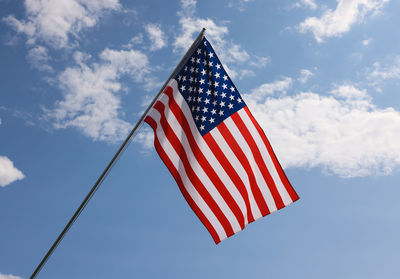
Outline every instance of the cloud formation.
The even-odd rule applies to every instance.
[[[328,9],[323,13],[321,17],[309,17],[299,24],[299,31],[303,33],[312,32],[315,38],[319,42],[323,42],[325,38],[334,37],[338,37],[347,32],[348,32],[353,24],[363,21],[367,15],[377,13],[382,8],[385,3],[389,2],[389,0],[337,0],[338,4],[335,10]]]
[[[400,143],[398,139],[400,135],[400,112],[392,108],[380,109],[373,105],[366,91],[347,84],[348,85],[336,85],[327,97],[311,92],[304,92],[291,96],[267,96],[260,98],[255,94],[247,94],[242,96],[271,141],[279,159],[285,167],[321,167],[327,174],[335,174],[342,177],[353,177],[373,175],[385,175],[391,173],[400,166]]]
[[[118,10],[121,8],[119,0],[29,0],[25,0],[25,6],[26,20],[18,20],[13,14],[2,19],[13,28],[18,33],[26,35],[28,44],[33,44],[40,40],[57,49],[63,48],[69,45],[71,37],[77,38],[80,31],[86,28],[93,27],[106,10]]]
[[[15,167],[13,163],[8,157],[4,156],[0,156],[0,187],[4,187],[15,181],[20,180],[21,180],[25,177],[23,173],[18,169]],[[1,279],[2,278],[1,276],[9,276],[0,274],[0,278]]]
[[[63,100],[57,102],[54,109],[48,112],[48,116],[54,121],[54,128],[59,128],[75,127],[94,140],[99,140],[111,142],[118,141],[126,135],[131,127],[129,123],[122,119],[121,103],[119,94],[122,89],[122,85],[120,81],[121,76],[128,75],[132,78],[134,82],[139,82],[151,85],[158,84],[153,81],[150,73],[148,60],[146,55],[139,51],[133,50],[116,50],[106,49],[100,53],[100,63],[95,63],[88,65],[89,56],[80,52],[75,52],[75,59],[77,66],[68,68],[59,75],[58,79],[60,86],[64,93]]]
[[[166,37],[164,33],[161,29],[160,26],[153,24],[147,24],[145,27],[146,32],[147,32],[150,39],[152,43],[151,47],[150,45],[150,50],[152,50],[152,51],[160,49],[166,46],[167,46],[167,44]]]
[[[22,279],[21,277],[9,274],[7,275],[8,274],[4,274],[0,273],[0,279]]]

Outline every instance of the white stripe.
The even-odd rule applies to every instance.
[[[220,239],[221,240],[226,238],[227,236],[223,227],[215,215],[193,185],[187,175],[184,167],[182,162],[180,158],[165,135],[162,127],[159,122],[159,118],[155,118],[154,119],[151,112],[150,116],[157,122],[156,136],[161,146],[172,163],[178,172],[182,180],[184,186],[190,196],[205,216],[217,233]]]
[[[224,122],[226,126],[231,133],[242,150],[249,162],[254,174],[259,188],[269,209],[270,213],[277,210],[277,208],[273,198],[268,186],[262,175],[256,162],[252,152],[247,142],[240,132],[233,120],[230,117],[226,119],[225,118]]]
[[[255,200],[250,184],[248,175],[232,150],[223,137],[220,133],[218,129],[214,129],[209,132],[210,134],[218,144],[220,148],[225,155],[228,159],[234,169],[239,176],[246,188],[249,198],[250,206],[252,214],[255,220],[263,216],[262,215]]]
[[[173,89],[173,96],[175,101],[182,111],[189,125],[192,134],[196,142],[198,147],[215,172],[229,192],[239,207],[244,216],[245,224],[248,224],[247,214],[247,210],[245,202],[242,196],[239,191],[214,154],[199,132],[191,114],[190,109],[186,102],[179,91],[177,87],[177,83],[170,83],[170,85]],[[171,125],[180,126],[179,122],[177,120],[175,117],[171,117]],[[167,106],[169,103],[162,101]],[[183,128],[181,133],[184,133]]]
[[[234,232],[240,231],[241,229],[240,225],[236,217],[210,179],[197,160],[191,148],[185,133],[175,116],[169,108],[168,103],[169,98],[165,94],[158,100],[165,105],[164,111],[165,117],[168,123],[179,140],[186,154],[189,161],[191,167],[202,183],[206,189],[223,213],[230,223]],[[156,111],[151,113],[153,118],[157,117],[160,118],[160,115],[156,116],[158,113],[157,109]]]
[[[240,110],[238,113],[245,124],[256,143],[259,149],[266,166],[270,173],[276,185],[278,191],[285,205],[287,205],[293,202],[290,196],[282,182],[280,177],[278,173],[266,147],[258,131],[249,117],[245,110]]]

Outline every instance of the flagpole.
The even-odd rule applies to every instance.
[[[109,163],[97,180],[76,211],[62,231],[45,255],[30,277],[30,279],[34,279],[40,271],[61,241],[70,228],[79,216],[102,182],[114,164],[125,149],[132,137],[140,126],[147,114],[159,97],[164,90],[171,78],[175,76],[185,62],[187,58],[191,55],[194,49],[197,45],[199,41],[203,39],[205,31],[204,27],[197,37],[172,73],[166,81],[159,92],[152,101],[136,124],[131,131]]]

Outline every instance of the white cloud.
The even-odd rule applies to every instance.
[[[313,33],[315,38],[319,42],[323,42],[324,38],[337,36],[338,37],[349,31],[352,25],[363,20],[367,14],[376,13],[380,10],[385,3],[389,2],[389,0],[336,0],[339,1],[335,10],[328,9],[320,18],[314,17],[307,17],[299,26],[300,32],[304,33],[309,31]]]
[[[35,47],[30,49],[28,53],[27,58],[33,66],[37,69],[41,71],[52,72],[53,68],[49,65],[50,57],[48,53],[47,49],[42,46],[37,46]]]
[[[55,48],[63,48],[69,45],[71,37],[77,38],[80,31],[86,28],[93,27],[106,10],[118,10],[121,8],[119,0],[29,0],[25,0],[25,4],[26,20],[18,20],[12,14],[2,19],[17,31],[15,32],[27,35],[27,44],[33,44],[39,40],[43,41]]]
[[[300,1],[295,3],[294,6],[295,7],[306,7],[312,9],[310,10],[314,10],[318,8],[318,7],[314,0],[302,0]]]
[[[131,127],[130,124],[122,119],[120,96],[118,94],[122,89],[122,85],[120,79],[122,75],[129,75],[135,82],[139,82],[153,86],[158,83],[153,81],[149,71],[148,59],[146,55],[139,51],[133,50],[118,50],[105,49],[100,55],[101,63],[93,63],[90,67],[86,61],[91,57],[79,52],[75,52],[75,59],[78,66],[68,68],[57,78],[64,93],[64,97],[62,101],[57,102],[54,110],[48,112],[48,116],[55,121],[54,128],[61,128],[74,127],[80,130],[87,136],[95,140],[101,140],[111,142],[119,140],[125,136]]]
[[[306,83],[309,79],[311,77],[314,75],[310,70],[306,69],[301,69],[300,71],[300,75],[298,79],[298,81],[302,83]]]
[[[368,39],[366,39],[362,41],[362,44],[365,46],[369,45],[371,43],[372,39],[370,38]]]
[[[168,44],[167,43],[164,32],[161,30],[160,26],[153,24],[147,24],[145,27],[147,33],[152,43],[150,50],[157,50],[162,48],[166,46]]]
[[[23,173],[15,167],[13,163],[8,157],[4,156],[0,156],[0,187],[4,187],[13,182],[19,180],[23,179],[25,177]],[[0,278],[1,279],[2,278],[1,276],[7,276],[5,275],[0,274]]]
[[[225,63],[241,63],[249,60],[250,55],[238,45],[226,40],[225,37],[229,32],[228,27],[223,24],[219,25],[209,18],[199,18],[193,15],[194,14],[196,1],[192,1],[182,0],[182,11],[178,12],[180,18],[179,21],[181,28],[173,44],[175,48],[175,51],[186,51],[194,41],[196,35],[204,28],[206,28],[206,35],[212,43],[221,60]],[[185,2],[190,2],[189,7]]]
[[[266,97],[273,94],[277,92],[286,93],[287,90],[291,87],[293,82],[292,78],[288,77],[282,77],[281,80],[277,80],[271,83],[265,83],[255,88],[251,91],[251,98],[254,100],[260,101]]]
[[[269,57],[265,57],[255,56],[254,59],[254,61],[250,61],[249,64],[250,66],[258,68],[263,68],[267,66],[267,64],[271,62],[271,58]]]
[[[22,279],[21,277],[9,274],[7,275],[8,274],[4,274],[0,273],[0,279]]]
[[[359,100],[364,99],[368,99],[369,97],[366,91],[367,90],[361,90],[357,88],[352,85],[337,85],[331,92],[331,94],[337,97],[347,99],[355,99]]]
[[[391,65],[382,66],[380,62],[375,62],[373,65],[373,69],[369,74],[369,78],[373,79],[377,81],[381,80],[396,79],[400,79],[400,56],[398,56],[394,58],[390,64]]]
[[[249,94],[243,96],[254,115],[266,132],[282,164],[286,167],[322,167],[325,172],[338,175],[342,177],[350,177],[391,174],[400,164],[400,140],[400,112],[392,108],[380,109],[373,105],[365,91],[350,85],[344,85],[333,88],[331,96],[323,96],[310,92],[303,92],[293,96],[269,97],[261,100],[257,95]]]

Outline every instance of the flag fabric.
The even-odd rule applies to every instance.
[[[288,180],[272,149],[263,131],[254,118],[232,82],[207,39],[203,38],[188,57],[187,61],[174,77],[169,81],[163,92],[150,110],[145,119],[154,131],[154,144],[157,152],[175,179],[185,199],[217,243],[241,230],[249,223],[286,206],[297,200],[298,196]]]

